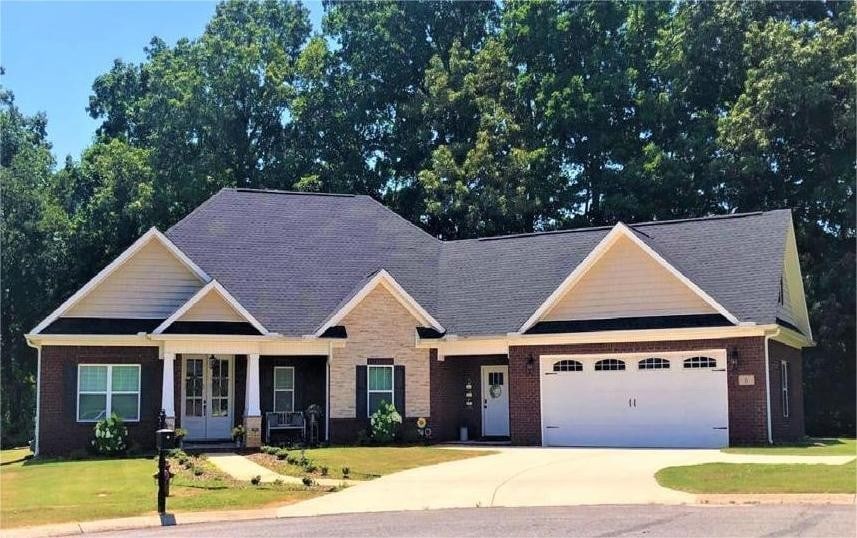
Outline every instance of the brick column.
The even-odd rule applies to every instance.
[[[246,430],[245,446],[252,448],[261,447],[262,437],[260,402],[259,359],[259,354],[247,354],[247,360],[244,426]]]

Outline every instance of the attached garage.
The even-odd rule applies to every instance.
[[[540,361],[542,438],[544,446],[638,447],[724,447],[729,445],[726,350],[631,354],[570,355],[541,356]]]

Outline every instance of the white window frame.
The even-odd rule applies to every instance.
[[[789,403],[790,397],[789,374],[789,362],[784,360],[780,362],[780,377],[781,385],[782,407],[782,413],[784,418],[789,418],[790,414],[790,408]]]
[[[366,407],[367,417],[371,417],[370,394],[377,393],[381,393],[385,394],[389,393],[390,397],[389,403],[395,408],[396,407],[395,398],[395,374],[394,365],[390,364],[379,365],[375,364],[369,364],[367,367],[366,388],[367,386]],[[370,380],[370,371],[374,368],[386,368],[390,370],[391,388],[387,390],[370,389],[369,378]]]
[[[140,403],[141,399],[141,364],[113,364],[83,363],[78,365],[77,376],[76,407],[76,422],[81,423],[95,423],[102,419],[87,419],[85,420],[80,418],[80,396],[86,394],[105,395],[105,418],[112,416],[112,396],[115,394],[119,395],[126,394],[137,394],[137,419],[131,419],[122,418],[122,421],[128,423],[140,423],[141,415]],[[80,387],[81,371],[85,367],[107,367],[106,391],[86,391],[82,392]],[[137,370],[137,391],[112,391],[112,371],[113,367],[135,367]]]
[[[277,392],[291,392],[291,412],[295,412],[295,387],[296,383],[295,374],[295,368],[288,366],[274,366],[274,375],[272,384],[273,388],[273,396],[272,407],[275,412],[287,412],[284,410],[278,410],[276,406],[277,397],[276,399]],[[276,374],[279,369],[286,370],[292,370],[292,389],[277,388],[276,383],[277,376]]]

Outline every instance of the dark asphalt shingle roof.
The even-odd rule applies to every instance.
[[[323,195],[223,189],[167,232],[167,236],[201,268],[226,287],[268,330],[287,335],[312,334],[378,270],[384,269],[453,335],[503,334],[517,330],[611,229],[607,227],[538,234],[444,242],[435,239],[368,196]],[[760,213],[632,225],[639,237],[740,320],[775,324],[778,290],[791,211],[778,210]]]

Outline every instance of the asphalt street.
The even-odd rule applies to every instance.
[[[784,536],[853,537],[857,531],[854,505],[773,505],[705,506],[616,505],[536,508],[478,508],[338,515],[242,521],[144,529],[115,533],[101,533],[98,537],[219,537],[340,537],[473,537],[516,536],[622,537],[626,536],[669,537],[773,537]]]

